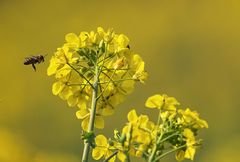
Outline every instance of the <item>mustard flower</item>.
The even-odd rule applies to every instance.
[[[103,135],[98,135],[95,139],[95,141],[96,147],[93,149],[92,154],[93,159],[98,160],[103,157],[106,159],[107,158],[112,154],[113,154],[114,147],[112,147],[112,146],[108,144],[107,138]],[[114,157],[109,160],[110,162],[114,162],[116,157]]]
[[[102,158],[106,159],[110,157],[112,155],[117,151],[117,156],[114,156],[108,161],[113,162],[114,162],[116,158],[116,157],[122,162],[124,162],[126,160],[126,156],[123,152],[121,145],[115,141],[111,140],[112,139],[107,140],[107,138],[103,135],[98,135],[95,139],[95,146],[92,152],[92,155],[93,159],[98,160]]]
[[[49,66],[47,70],[47,75],[54,76],[56,80],[52,87],[52,91],[54,95],[58,95],[59,97],[67,102],[70,107],[78,107],[77,117],[82,120],[82,127],[85,131],[88,126],[91,106],[94,101],[92,97],[94,89],[93,85],[96,77],[98,78],[97,83],[97,92],[96,101],[97,99],[95,127],[98,128],[103,128],[104,124],[103,117],[113,114],[116,106],[122,102],[123,102],[127,95],[131,93],[134,89],[136,82],[144,83],[147,77],[147,74],[145,70],[145,64],[141,57],[130,49],[130,41],[128,37],[123,34],[117,34],[111,29],[106,31],[102,28],[98,27],[96,33],[95,31],[87,32],[82,32],[78,35],[74,33],[70,33],[65,36],[65,42],[62,47],[58,48],[50,60]]]
[[[193,160],[196,150],[196,149],[194,145],[196,144],[194,133],[190,130],[192,129],[185,128],[187,129],[184,129],[183,135],[186,139],[187,149],[185,151],[185,156],[184,156],[185,158]]]
[[[181,160],[188,159],[193,160],[196,152],[196,145],[199,145],[199,141],[196,137],[199,129],[208,127],[207,122],[199,118],[199,116],[196,112],[189,109],[183,110],[177,107],[181,104],[174,98],[163,95],[157,94],[148,98],[145,104],[148,108],[155,108],[159,110],[159,117],[162,119],[156,123],[150,121],[148,115],[137,115],[136,109],[132,109],[127,116],[128,122],[123,128],[121,132],[114,130],[114,137],[115,143],[114,148],[123,154],[125,158],[128,156],[132,156],[140,158],[143,158],[148,161],[157,161],[167,155],[167,154],[176,151],[175,156],[178,161],[183,161]],[[167,145],[169,149],[166,148]]]
[[[204,120],[199,118],[199,114],[195,111],[191,111],[188,107],[186,110],[180,109],[178,111],[180,115],[181,113],[182,117],[179,121],[182,122],[183,125],[191,125],[195,128],[197,129],[202,128],[208,128],[208,123]]]
[[[163,109],[165,110],[174,111],[176,110],[176,106],[179,105],[180,105],[178,101],[174,98],[173,97],[169,97],[166,95],[165,94],[163,95],[155,94],[157,95],[154,95],[148,98],[145,104],[146,107],[151,108]]]

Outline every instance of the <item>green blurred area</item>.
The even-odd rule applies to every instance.
[[[117,107],[115,115],[106,118],[106,128],[97,132],[111,135],[115,128],[121,129],[126,120],[126,115],[130,108],[136,108],[139,113],[146,113],[154,118],[155,114],[144,108],[144,102],[148,96],[157,93],[164,93],[177,98],[184,108],[189,107],[198,111],[203,119],[208,120],[210,128],[202,131],[201,136],[204,140],[204,146],[198,150],[195,160],[197,162],[211,161],[224,162],[230,161],[235,162],[239,161],[238,149],[240,151],[240,129],[238,116],[240,112],[240,74],[240,0],[169,0],[143,1],[139,0],[125,1],[96,1],[64,0],[60,1],[0,0],[0,75],[0,162],[71,162],[80,161],[83,145],[80,139],[81,128],[80,121],[76,119],[75,114],[77,108],[69,108],[66,103],[59,98],[52,95],[51,88],[54,79],[46,76],[46,70],[50,56],[55,50],[63,44],[65,33],[95,30],[99,26],[106,28],[113,28],[118,33],[124,33],[130,38],[132,49],[140,54],[146,62],[146,67],[149,74],[149,78],[145,85],[138,85],[134,93],[130,95],[124,103]],[[49,54],[44,64],[37,65],[37,73],[32,68],[23,65],[23,60],[27,56],[36,54]],[[174,162],[174,157],[165,160]]]

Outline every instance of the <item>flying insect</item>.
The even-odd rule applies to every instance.
[[[46,55],[42,56],[44,55],[38,55],[34,56],[26,57],[24,61],[24,65],[30,65],[31,64],[34,70],[35,71],[36,71],[36,67],[35,64],[38,64],[45,61],[45,59],[44,59]]]

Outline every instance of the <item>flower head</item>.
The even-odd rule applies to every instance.
[[[92,102],[94,78],[98,77],[97,87],[98,91],[95,126],[97,128],[103,128],[104,126],[103,116],[107,116],[113,114],[116,106],[124,100],[126,95],[130,94],[133,90],[134,86],[137,81],[144,82],[147,76],[144,66],[145,65],[141,57],[130,49],[130,41],[128,37],[123,34],[116,34],[111,28],[107,31],[100,27],[98,27],[96,32],[93,31],[89,32],[82,32],[78,35],[73,33],[69,33],[65,37],[66,42],[59,48],[57,50],[51,58],[47,73],[50,76],[55,75],[56,80],[52,87],[52,91],[54,95],[58,95],[61,99],[66,100],[70,107],[78,106],[79,110],[77,113],[77,117],[83,120],[82,127],[85,131],[89,121],[89,109],[91,109]]]
[[[144,158],[149,161],[149,159],[157,161],[168,153],[175,151],[176,152],[175,156],[178,161],[183,161],[181,160],[188,159],[193,160],[196,152],[197,147],[196,146],[200,144],[200,140],[197,139],[197,131],[202,128],[208,127],[207,122],[199,118],[199,116],[196,112],[189,109],[183,110],[178,108],[179,102],[175,98],[164,95],[157,94],[148,98],[145,104],[149,108],[155,108],[159,110],[159,114],[157,123],[151,121],[147,115],[138,115],[135,109],[132,109],[127,115],[128,122],[122,129],[121,133],[115,129],[114,134],[114,144],[113,148],[123,155],[128,156],[132,156],[140,158]]]
[[[208,123],[204,120],[199,118],[199,114],[195,111],[191,111],[188,107],[186,110],[179,109],[178,111],[182,116],[180,120],[183,123],[181,124],[188,125],[192,125],[194,129],[195,128],[197,129],[202,128],[208,128]]]

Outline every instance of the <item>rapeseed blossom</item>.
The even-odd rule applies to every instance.
[[[95,139],[97,147],[93,149],[94,154],[93,157],[95,160],[100,159],[100,155],[106,158],[110,156],[110,152],[112,153],[118,151],[117,156],[120,161],[124,161],[131,156],[141,158],[143,158],[147,161],[157,161],[172,152],[176,152],[176,160],[181,161],[187,159],[193,160],[196,152],[197,147],[200,143],[200,141],[197,137],[198,131],[202,128],[208,128],[208,125],[206,121],[200,118],[198,113],[187,108],[186,110],[179,108],[180,103],[173,97],[169,97],[165,95],[156,94],[148,98],[145,105],[149,108],[155,108],[160,112],[159,119],[157,123],[150,120],[147,115],[137,115],[136,109],[132,109],[127,116],[128,121],[126,125],[122,129],[121,133],[115,129],[114,134],[114,138],[108,141],[112,141],[104,146],[106,147],[100,147],[97,141],[99,137]],[[117,158],[114,156],[115,157],[110,160],[113,161]],[[113,144],[109,147],[111,142]],[[103,141],[107,141],[105,138]]]
[[[126,96],[132,92],[137,81],[144,83],[147,77],[147,74],[145,70],[145,64],[140,56],[132,51],[130,48],[130,41],[128,37],[123,34],[116,34],[111,28],[107,31],[100,27],[98,27],[96,32],[93,31],[89,32],[82,32],[78,35],[71,33],[67,34],[65,37],[66,42],[55,52],[51,59],[46,73],[50,76],[54,75],[56,80],[52,87],[52,91],[54,95],[58,95],[61,99],[66,100],[69,106],[73,107],[77,106],[79,109],[76,114],[78,118],[83,120],[81,125],[82,125],[83,130],[87,131],[89,122],[89,117],[92,103],[94,78],[98,78],[97,87],[98,91],[97,102],[95,127],[100,129],[104,127],[104,122],[103,117],[105,116],[112,115],[116,106],[124,100]]]
[[[114,162],[117,158],[122,162],[130,161],[130,157],[142,158],[149,162],[155,162],[169,154],[175,152],[176,160],[181,161],[185,159],[193,160],[196,153],[197,146],[201,145],[201,140],[197,138],[199,130],[203,128],[208,128],[208,122],[200,118],[198,113],[188,108],[182,109],[179,102],[173,97],[157,94],[151,96],[146,100],[145,105],[149,110],[158,112],[157,119],[150,119],[149,115],[137,114],[136,109],[130,110],[127,116],[127,124],[119,131],[114,129],[114,137],[108,139],[103,134],[95,135],[94,128],[103,129],[105,125],[104,117],[114,114],[116,106],[125,100],[126,96],[130,94],[134,89],[136,82],[144,83],[149,74],[145,71],[145,63],[139,55],[132,51],[129,38],[123,34],[117,34],[111,29],[106,31],[102,28],[98,26],[97,31],[85,32],[81,32],[78,36],[74,33],[70,33],[65,36],[65,42],[61,47],[57,49],[53,56],[51,57],[49,66],[47,70],[47,76],[55,76],[55,81],[52,86],[52,93],[59,97],[67,103],[69,107],[77,107],[76,117],[81,120],[81,125],[83,132],[81,136],[84,141],[84,149],[82,159],[83,162],[87,162],[89,153],[92,147],[92,155],[93,159],[98,160],[102,158],[107,161]]]

